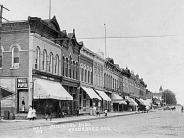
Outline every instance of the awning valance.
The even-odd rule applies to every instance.
[[[113,103],[117,103],[127,105],[126,101],[124,100],[120,101],[113,101]]]
[[[92,88],[88,88],[83,86],[84,87],[81,87],[89,96],[92,100],[93,99],[95,98],[101,100],[101,99],[98,95]]]
[[[108,97],[108,96],[104,91],[96,90],[95,90],[100,96],[103,100],[110,101],[112,100]]]
[[[34,82],[34,99],[49,99],[66,100],[73,100],[73,98],[62,86],[59,82],[52,81],[43,79],[36,79]]]

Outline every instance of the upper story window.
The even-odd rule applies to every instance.
[[[38,69],[39,71],[40,67],[40,48],[38,46],[36,49],[36,54],[35,65],[35,69]]]
[[[62,71],[63,77],[65,74],[64,75],[65,70],[65,57],[63,55],[62,66]]]
[[[59,57],[60,56],[56,55],[55,60],[55,74],[59,75]]]
[[[1,47],[0,48],[0,68],[2,68],[3,56],[3,51]]]
[[[76,78],[77,81],[78,77],[78,73],[79,67],[78,62],[76,62],[76,65],[75,69],[76,67],[75,71],[76,73],[75,72]]]
[[[68,77],[68,73],[69,63],[68,58],[66,58],[66,65],[65,72],[65,76]]]
[[[49,72],[53,73],[53,54],[52,51],[49,55]]]
[[[19,68],[19,50],[17,46],[15,47],[13,47],[12,50],[12,68]]]
[[[47,52],[44,48],[43,54],[42,67],[43,70],[46,71],[47,63]]]

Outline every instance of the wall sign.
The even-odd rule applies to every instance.
[[[27,78],[17,78],[17,88],[28,88],[28,82]]]

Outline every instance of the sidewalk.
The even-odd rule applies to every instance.
[[[4,127],[0,127],[0,131],[4,129],[6,125],[9,129],[15,130],[13,129],[20,129],[31,128],[47,126],[61,124],[67,123],[71,123],[85,121],[101,119],[110,118],[112,117],[125,116],[127,115],[140,114],[135,111],[131,111],[133,112],[112,112],[107,114],[109,115],[105,116],[103,115],[105,114],[101,114],[99,118],[99,116],[95,116],[85,115],[69,117],[59,118],[53,118],[52,121],[43,119],[33,120],[35,121],[25,120],[2,120],[1,119],[0,124],[4,124],[0,126],[5,126]]]

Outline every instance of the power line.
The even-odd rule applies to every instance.
[[[79,37],[78,39],[106,39],[104,38],[111,39],[128,39],[131,38],[129,39],[134,38],[132,39],[136,38],[134,39],[139,38],[157,38],[170,37],[174,37],[179,35],[143,35],[141,36],[113,36],[99,37],[80,37],[82,38]]]

